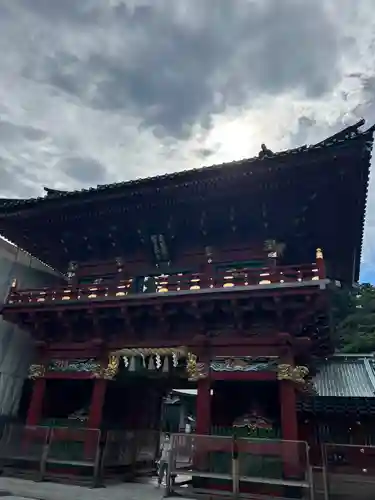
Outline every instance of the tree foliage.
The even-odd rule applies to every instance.
[[[350,353],[369,353],[375,351],[375,286],[368,284],[363,284],[350,291],[342,290],[336,294],[333,301],[332,318],[335,326],[337,346],[341,352]]]

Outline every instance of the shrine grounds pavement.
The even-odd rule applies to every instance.
[[[161,500],[163,497],[163,488],[159,489],[153,484],[125,483],[107,486],[106,488],[100,488],[92,489],[84,486],[66,485],[48,482],[35,482],[27,480],[12,478],[0,477],[0,500]],[[184,500],[181,496],[178,500]]]

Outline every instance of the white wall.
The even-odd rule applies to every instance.
[[[0,315],[0,418],[16,416],[20,401],[24,381],[27,376],[29,367],[34,353],[33,342],[29,334],[14,325],[3,320]],[[57,282],[60,276],[54,271],[41,262],[2,239],[0,239],[0,306],[5,302],[13,278],[17,278],[17,287],[22,288],[35,288],[52,285]]]

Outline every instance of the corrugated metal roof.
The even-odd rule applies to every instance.
[[[370,398],[375,398],[375,375],[373,367],[373,362],[367,357],[358,358],[348,357],[347,359],[338,357],[339,358],[333,358],[322,365],[314,379],[314,383],[318,396]]]

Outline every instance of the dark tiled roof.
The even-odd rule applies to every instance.
[[[375,379],[374,360],[373,356],[357,356],[349,355],[347,357],[340,355],[332,358],[320,366],[317,374],[314,379],[314,384],[318,396],[323,397],[365,398],[375,398]]]
[[[242,220],[245,216],[242,208],[251,187],[259,194],[258,207],[264,207],[261,200],[268,200],[270,186],[276,193],[278,183],[291,191],[280,189],[267,216],[267,234],[284,234],[293,240],[296,247],[303,246],[302,237],[309,242],[301,253],[301,260],[309,262],[311,248],[318,246],[339,257],[332,268],[337,279],[350,282],[358,277],[370,161],[375,126],[362,131],[363,120],[313,146],[305,146],[275,154],[264,148],[258,156],[229,163],[158,176],[151,178],[111,184],[70,192],[47,189],[44,197],[20,200],[0,199],[0,234],[65,273],[69,260],[84,261],[89,253],[92,260],[112,259],[119,255],[127,256],[129,252],[143,251],[153,231],[161,234],[174,232],[173,237],[185,241],[185,232],[180,223],[185,218],[197,226],[195,209],[204,211],[222,199],[229,210],[229,204],[238,205],[238,217]],[[331,219],[339,220],[339,216],[353,221],[349,229],[342,223],[334,235],[321,221],[325,214],[316,200],[318,190],[320,190],[324,204],[339,203],[343,210],[339,214],[334,210]],[[311,192],[311,215],[306,219],[301,216],[299,221],[300,229],[297,233],[293,220],[297,213],[304,213],[305,207],[300,206],[304,201],[297,195],[305,192],[305,172],[314,174],[314,186],[308,185]],[[120,220],[122,227],[127,227],[129,235],[126,239],[120,238],[115,248],[110,241],[109,228],[114,220],[114,227]],[[324,187],[324,179],[333,184],[345,178],[353,185],[340,188],[333,199]],[[207,221],[213,240],[217,235],[216,216],[212,215],[213,222]],[[81,226],[85,227],[87,243],[76,244],[75,238],[81,239]],[[166,220],[176,211],[176,226],[171,230]],[[206,245],[201,233],[196,232],[194,245]],[[286,215],[290,204],[285,204],[285,196],[290,197],[294,205],[290,217]],[[51,227],[51,237],[46,237],[45,221]],[[62,245],[60,234],[68,234],[68,241]],[[241,192],[232,203],[233,188]],[[251,217],[259,219],[265,215],[259,210],[259,215],[253,213]],[[159,209],[164,211],[163,215],[153,216]],[[352,187],[350,200],[345,193]],[[154,219],[152,223],[144,223],[149,217]],[[345,216],[345,207],[351,212]],[[140,238],[139,231],[146,233]],[[341,175],[341,166],[345,174]]]
[[[27,199],[0,199],[0,209],[16,209],[34,204],[41,201],[72,198],[101,193],[115,192],[127,188],[134,190],[145,187],[152,187],[157,190],[165,183],[169,181],[181,184],[186,183],[190,184],[195,183],[207,177],[215,177],[215,175],[219,175],[228,168],[246,166],[250,164],[254,164],[268,160],[286,159],[300,154],[323,149],[338,145],[367,134],[371,134],[375,129],[375,125],[364,131],[359,130],[365,123],[364,119],[357,123],[348,127],[336,134],[314,145],[308,146],[305,145],[300,147],[280,152],[273,153],[268,150],[269,154],[264,155],[260,154],[255,157],[222,164],[203,167],[158,176],[96,186],[91,188],[72,191],[61,191],[48,188],[44,188],[47,196]]]

